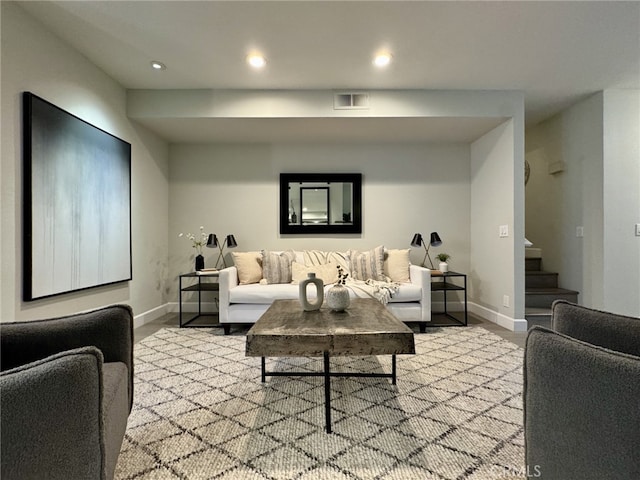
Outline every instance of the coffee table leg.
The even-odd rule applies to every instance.
[[[330,373],[329,354],[326,350],[324,353],[324,372],[325,394],[325,408],[326,430],[327,433],[331,433],[331,416],[330,393]]]
[[[261,382],[264,383],[265,383],[266,379],[266,363],[264,355],[262,358],[261,356]]]
[[[394,354],[392,354],[392,384],[395,385],[396,385],[396,355]]]

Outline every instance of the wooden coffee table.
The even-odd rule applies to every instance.
[[[330,381],[331,377],[378,377],[391,378],[394,385],[396,381],[396,354],[415,354],[414,338],[412,330],[390,313],[379,301],[372,299],[353,299],[349,308],[343,312],[333,312],[325,308],[308,312],[303,310],[299,300],[276,300],[247,333],[246,356],[261,356],[261,381],[265,382],[266,376],[324,376],[326,431],[331,434],[331,414]],[[366,355],[392,355],[392,372],[388,373],[357,372],[353,373],[331,372],[329,360],[331,356],[364,356]],[[324,357],[324,372],[296,372],[266,371],[266,357],[288,357],[286,356]]]

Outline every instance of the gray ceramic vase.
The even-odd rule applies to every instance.
[[[349,291],[345,286],[340,284],[337,284],[332,287],[326,292],[326,303],[329,308],[334,311],[343,311],[348,308],[350,304],[350,300]]]

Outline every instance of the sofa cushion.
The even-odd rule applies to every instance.
[[[261,284],[239,285],[230,290],[229,295],[230,303],[263,304],[270,304],[277,299],[299,299],[299,285],[290,284]],[[315,298],[315,289],[309,289],[309,298]]]
[[[232,256],[238,273],[238,280],[241,285],[257,283],[262,279],[262,256],[261,252],[254,251],[252,252],[232,252]]]
[[[382,281],[386,281],[386,278],[384,274],[384,248],[382,245],[365,252],[360,252],[353,250],[348,251],[351,262],[351,274],[354,279],[367,281],[366,280],[370,279]]]
[[[383,269],[384,273],[391,281],[403,283],[411,281],[410,280],[409,272],[410,258],[409,259],[410,249],[393,249],[385,250],[384,255],[384,262]]]
[[[288,283],[292,282],[292,276],[291,265],[295,258],[295,253],[291,250],[279,253],[275,252],[271,252],[263,250],[262,253],[262,278],[261,283],[273,284]]]
[[[334,263],[342,267],[343,271],[348,274],[351,271],[350,266],[350,261],[348,252],[325,251],[315,250],[306,250],[303,252],[304,262],[306,266],[326,265],[324,264]]]
[[[291,284],[250,284],[246,285],[239,285],[229,290],[229,301],[233,304],[270,304],[277,299],[284,299],[295,300],[299,299],[299,285]],[[422,293],[420,286],[410,283],[403,283],[398,290],[389,301],[389,303],[420,302]],[[361,297],[364,298],[361,289],[352,289],[347,283],[347,288],[349,288],[351,298]],[[310,288],[308,294],[309,299],[315,299],[315,288]],[[332,287],[325,285],[325,291]]]
[[[292,284],[299,284],[299,282],[308,278],[308,273],[315,273],[317,278],[321,279],[325,285],[334,284],[338,279],[338,264],[333,262],[322,265],[311,266],[307,266],[294,261],[292,264]]]

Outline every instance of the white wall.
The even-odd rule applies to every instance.
[[[524,295],[524,251],[523,228],[519,207],[523,193],[523,146],[521,136],[516,134],[516,126],[523,119],[511,119],[472,143],[471,148],[471,202],[470,207],[471,229],[471,267],[469,273],[470,282],[469,297],[474,304],[477,312],[486,315],[495,312],[495,323],[520,330],[525,328],[523,299]],[[506,224],[508,231],[508,237],[499,237],[499,227]]]
[[[560,273],[560,286],[580,291],[579,302],[583,305],[630,315],[640,316],[640,237],[634,236],[634,227],[640,220],[640,93],[636,90],[599,92],[526,132],[526,147],[531,164],[531,177],[526,189],[526,236],[543,251],[543,269]],[[564,162],[564,171],[552,175],[548,174],[548,163]],[[578,225],[584,227],[583,238],[575,236]]]
[[[635,236],[635,224],[640,224],[640,90],[606,90],[604,96],[603,192],[604,234],[604,293],[603,308],[629,315],[640,316],[640,236]]]
[[[179,232],[195,232],[201,224],[209,231],[221,236],[233,233],[239,245],[237,251],[266,249],[281,250],[290,248],[345,249],[351,248],[364,250],[383,244],[390,248],[409,248],[413,234],[417,232],[427,235],[432,231],[438,231],[443,240],[443,246],[433,249],[433,253],[446,252],[452,255],[451,268],[467,272],[469,264],[469,206],[470,202],[469,175],[469,146],[465,144],[441,145],[415,144],[341,144],[327,145],[297,144],[219,145],[172,145],[170,152],[170,213],[169,217],[171,278],[193,269],[193,251],[188,240],[178,237]],[[285,172],[363,173],[363,233],[359,235],[280,235],[278,221],[279,197],[279,174]],[[217,251],[205,249],[206,265],[213,265],[217,258]],[[414,248],[411,253],[413,262],[420,263],[424,255],[424,249]],[[177,301],[177,280],[172,287],[172,301]]]
[[[596,94],[526,132],[526,152],[536,152],[526,158],[530,159],[531,175],[526,188],[526,237],[537,247],[542,249],[543,269],[559,273],[559,286],[580,291],[578,299],[581,304],[594,307],[602,306],[603,257],[602,164],[602,94]],[[548,174],[548,165],[563,161],[564,171],[553,174]],[[577,237],[575,229],[581,225],[584,229],[584,237]]]
[[[1,2],[2,15],[1,46],[2,64],[1,121],[1,182],[2,187],[1,234],[1,321],[25,320],[66,314],[114,303],[129,303],[138,315],[166,304],[167,299],[166,282],[168,242],[167,233],[168,189],[168,148],[165,142],[131,122],[126,115],[126,92],[122,87],[83,56],[46,30],[14,3]],[[133,281],[32,302],[22,302],[22,183],[21,95],[22,91],[30,91],[87,121],[119,137],[132,144],[132,203]]]

